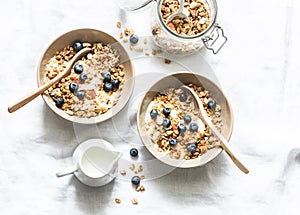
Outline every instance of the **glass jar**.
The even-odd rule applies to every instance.
[[[154,14],[152,17],[151,27],[154,43],[163,50],[171,54],[178,55],[187,55],[192,54],[200,50],[204,46],[208,49],[213,51],[216,55],[226,42],[227,38],[224,34],[224,32],[220,25],[216,22],[217,14],[218,10],[216,0],[200,0],[206,8],[209,15],[210,20],[207,27],[201,32],[197,34],[189,36],[179,34],[169,28],[163,19],[161,10],[162,6],[163,0],[157,0],[156,8],[154,8]]]

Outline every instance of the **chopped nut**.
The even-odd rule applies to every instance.
[[[120,21],[118,21],[117,24],[117,28],[121,28],[122,26]]]
[[[137,205],[138,204],[138,200],[135,198],[134,198],[131,200],[132,204]]]
[[[139,184],[136,188],[137,193],[138,192],[141,191],[145,191],[145,190],[144,186],[140,185]]]
[[[124,43],[127,43],[128,41],[127,37],[126,39],[125,37],[123,40]]]
[[[140,177],[140,181],[141,180],[145,179],[145,176],[143,175],[138,176]]]
[[[171,60],[167,59],[163,60],[165,61],[165,64],[170,64],[171,62]]]
[[[122,175],[126,175],[127,171],[126,173],[126,170],[121,170],[120,173]]]
[[[115,198],[115,202],[118,204],[122,203],[121,202],[121,199],[119,198]]]
[[[135,169],[135,165],[133,164],[131,164],[129,168],[133,171]]]
[[[123,32],[120,32],[120,34],[119,38],[122,39],[124,38],[124,36]]]

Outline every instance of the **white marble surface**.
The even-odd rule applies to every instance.
[[[219,21],[224,28],[229,41],[217,56],[203,50],[197,59],[205,59],[211,66],[218,80],[231,102],[234,110],[235,122],[231,142],[249,167],[250,175],[244,175],[236,168],[224,153],[212,162],[202,167],[186,170],[161,168],[170,174],[152,175],[143,183],[146,188],[145,193],[137,193],[130,187],[130,182],[119,177],[107,186],[99,188],[89,188],[79,182],[72,176],[56,179],[55,172],[71,163],[68,158],[78,143],[92,133],[113,142],[116,146],[125,151],[135,144],[141,149],[141,160],[148,159],[147,151],[141,146],[133,124],[136,101],[147,77],[142,75],[145,68],[159,70],[165,64],[150,64],[159,60],[141,58],[134,60],[138,80],[133,99],[129,106],[115,118],[95,127],[76,126],[61,119],[48,109],[40,97],[12,115],[7,112],[7,106],[23,95],[36,87],[36,67],[40,55],[52,39],[70,29],[85,27],[91,27],[103,30],[117,37],[119,32],[114,24],[120,19],[125,26],[134,28],[139,35],[149,36],[149,8],[140,12],[129,14],[120,11],[112,1],[89,0],[83,1],[73,0],[32,1],[12,0],[3,4],[0,16],[2,30],[0,36],[1,75],[0,82],[0,146],[0,214],[7,215],[30,214],[148,214],[161,213],[176,214],[187,213],[231,214],[284,214],[295,215],[300,213],[300,144],[299,139],[300,77],[299,72],[300,64],[298,51],[300,47],[300,2],[292,0],[255,1],[219,1]],[[135,206],[131,204],[130,199],[135,197],[139,199],[140,204]],[[113,202],[115,197],[122,198],[122,204],[118,205]],[[175,63],[165,67],[169,71],[177,68]],[[150,168],[157,165],[147,161]],[[116,131],[120,126],[124,129]]]

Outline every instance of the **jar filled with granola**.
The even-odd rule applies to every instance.
[[[227,39],[221,26],[216,21],[218,9],[216,0],[184,0],[183,12],[186,16],[185,18],[177,17],[167,23],[167,18],[179,10],[180,0],[143,0],[143,4],[142,4],[131,10],[136,10],[142,8],[151,2],[156,1],[156,5],[153,9],[153,13],[151,19],[151,30],[153,37],[154,43],[164,51],[176,55],[187,55],[192,54],[198,51],[203,47],[205,47],[210,50],[216,55],[226,42]]]

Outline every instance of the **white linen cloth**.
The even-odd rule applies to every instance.
[[[97,126],[77,126],[63,120],[52,112],[39,97],[12,115],[7,112],[7,106],[36,87],[36,69],[39,57],[52,39],[69,30],[77,28],[90,27],[102,30],[118,37],[120,30],[116,28],[116,22],[121,20],[123,26],[132,27],[139,36],[150,36],[150,8],[134,13],[128,13],[120,10],[114,2],[89,0],[83,1],[41,1],[33,0],[29,1],[13,0],[2,5],[1,16],[0,52],[1,58],[0,69],[1,73],[0,84],[0,214],[7,215],[32,214],[140,214],[182,214],[207,213],[216,215],[221,214],[284,214],[295,215],[300,213],[300,145],[298,136],[299,132],[300,84],[299,67],[300,31],[299,2],[290,0],[261,1],[255,0],[250,2],[236,1],[218,1],[219,7],[218,19],[221,23],[229,40],[217,56],[204,50],[190,58],[176,59],[169,65],[165,65],[162,59],[156,58],[136,57],[133,61],[137,76],[136,87],[132,98],[127,107],[114,118]],[[231,143],[250,169],[250,175],[245,175],[236,168],[224,152],[214,160],[205,166],[191,169],[174,169],[156,162],[142,146],[134,125],[137,105],[147,82],[150,87],[156,77],[146,75],[151,72],[169,73],[184,66],[195,67],[188,62],[199,62],[199,69],[208,63],[213,70],[198,71],[218,80],[232,104],[235,122]],[[78,142],[92,135],[104,138],[111,142],[128,156],[128,151],[133,145],[140,149],[140,161],[144,163],[146,180],[142,182],[147,191],[140,193],[135,192],[130,185],[130,174],[123,178],[119,176],[115,181],[102,188],[91,188],[82,184],[74,177],[55,178],[55,173],[71,163],[70,158]],[[131,198],[139,199],[139,205],[131,205]],[[122,200],[121,205],[114,202],[116,196]],[[122,165],[127,166],[132,162],[129,158]]]

